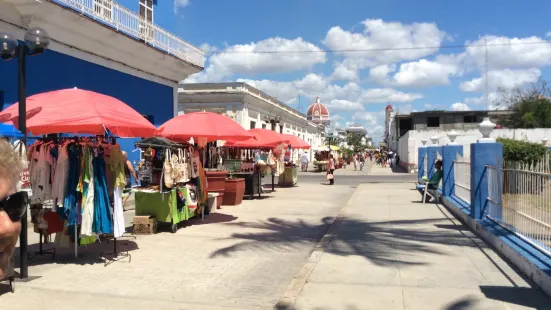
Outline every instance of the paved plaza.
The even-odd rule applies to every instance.
[[[55,263],[50,257],[39,257],[30,261],[30,281],[17,283],[16,294],[7,293],[5,287],[0,287],[0,309],[40,309],[46,302],[51,309],[272,309],[323,309],[551,309],[551,302],[542,292],[534,288],[492,250],[450,215],[441,205],[419,203],[420,197],[411,182],[400,182],[404,176],[396,173],[392,183],[322,185],[323,175],[316,175],[316,182],[299,182],[304,174],[300,173],[298,188],[278,188],[260,200],[247,200],[237,207],[224,207],[204,221],[194,220],[175,234],[161,232],[155,235],[140,236],[134,241],[118,241],[119,249],[128,249],[132,259],[106,263],[100,258],[101,251],[112,251],[112,243],[81,247],[79,257],[75,262],[73,249],[59,249]],[[370,166],[366,175],[387,174],[390,169]],[[37,234],[30,232],[32,249],[36,251]],[[124,214],[130,227],[133,214],[131,210]],[[362,181],[362,176],[348,176]]]

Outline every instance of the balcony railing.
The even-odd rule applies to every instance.
[[[189,63],[200,67],[204,67],[204,54],[202,50],[183,40],[171,33],[147,20],[116,2],[111,0],[54,0],[83,14],[116,30],[142,41],[151,46],[166,52],[180,59]]]

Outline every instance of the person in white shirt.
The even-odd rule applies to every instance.
[[[303,171],[307,171],[309,160],[307,153],[308,152],[303,152],[302,156],[301,154],[301,160],[300,158],[301,164],[301,170]]]

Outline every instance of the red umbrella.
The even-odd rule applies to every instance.
[[[283,134],[283,136],[285,136],[289,138],[289,143],[292,148],[297,149],[310,149],[311,146],[306,142],[302,139],[296,136],[287,134]]]
[[[90,91],[74,88],[41,93],[27,98],[27,129],[34,135],[42,135],[56,133],[92,134],[103,135],[106,128],[113,134],[120,137],[151,137],[156,128],[143,116],[121,101],[112,97]],[[0,122],[12,122],[18,128],[18,102],[0,113]]]
[[[192,137],[198,144],[201,139],[206,139],[206,143],[218,140],[226,140],[230,139],[239,140],[245,140],[254,137],[236,122],[227,116],[210,112],[196,112],[178,116],[166,122],[158,128],[155,135],[160,136],[177,141],[187,141]]]
[[[270,148],[275,147],[283,143],[289,143],[289,138],[283,135],[271,130],[263,129],[252,129],[248,131],[250,134],[254,135],[254,138],[242,141],[238,141],[230,139],[227,140],[224,146],[232,147],[255,148]]]

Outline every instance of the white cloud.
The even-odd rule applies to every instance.
[[[442,42],[446,37],[446,33],[442,31],[433,23],[422,23],[404,24],[397,22],[386,22],[380,19],[368,19],[362,22],[365,30],[361,33],[356,33],[347,31],[338,26],[332,27],[328,32],[323,42],[329,49],[336,50],[345,50],[341,54],[349,58],[354,58],[363,59],[364,65],[371,66],[385,64],[389,64],[400,61],[417,59],[435,53]]]
[[[512,38],[501,36],[485,36],[475,41],[467,41],[465,45],[476,45],[467,47],[465,53],[478,68],[484,68],[486,65],[486,49],[485,45],[487,42],[488,65],[491,70],[496,70],[508,68],[531,68],[545,66],[551,64],[551,44],[547,43],[543,43],[545,40],[536,36],[521,38]]]
[[[332,99],[326,106],[331,114],[334,112],[351,111],[360,111],[364,110],[364,106],[358,102],[354,102],[346,100]]]
[[[500,87],[511,89],[522,86],[527,84],[534,83],[538,80],[541,74],[541,70],[534,68],[529,69],[522,69],[514,70],[508,69],[500,70],[496,70],[488,72],[488,85],[489,91],[493,91]],[[462,91],[469,92],[480,92],[484,91],[486,82],[485,79],[485,74],[481,77],[477,78],[461,83],[459,87]]]
[[[190,0],[175,0],[174,3],[174,12],[176,13],[181,9],[189,5],[190,4]]]
[[[374,112],[358,111],[359,112],[355,112],[352,116],[352,120],[357,121],[359,121],[364,124],[370,126],[368,127],[376,126],[378,122],[377,117],[378,112]]]
[[[396,102],[408,102],[423,98],[423,95],[416,93],[406,93],[390,88],[375,88],[371,89],[367,89],[363,91],[360,97],[360,101],[364,103],[373,103]]]
[[[190,81],[199,82],[216,82],[221,81],[236,74],[253,75],[267,73],[283,73],[290,72],[312,68],[315,64],[326,63],[326,55],[320,48],[311,43],[307,42],[300,37],[292,40],[276,37],[256,42],[231,46],[214,55],[209,58],[209,65],[205,70],[190,77]],[[311,51],[313,53],[306,53],[303,51]],[[291,52],[302,51],[298,53]]]
[[[336,80],[353,81],[358,79],[359,78],[359,74],[358,69],[354,64],[347,63],[349,62],[344,61],[335,63],[334,67],[334,71],[331,77],[332,79]]]
[[[438,55],[434,61],[423,59],[410,62],[402,63],[396,71],[396,64],[388,65],[383,65],[372,68],[370,72],[370,79],[375,82],[383,85],[403,87],[414,87],[421,88],[433,86],[446,85],[450,84],[449,78],[462,73],[460,66],[463,57],[460,55]],[[394,73],[391,77],[388,75]]]
[[[217,52],[219,50],[218,47],[211,45],[207,43],[204,43],[200,45],[199,48],[204,51],[204,53],[208,55],[208,54]]]
[[[454,111],[469,111],[472,109],[469,106],[463,103],[459,102],[458,102],[451,105],[451,110]]]
[[[356,103],[362,105],[371,103],[392,102],[409,102],[423,97],[422,94],[401,92],[391,88],[382,88],[362,89],[356,82],[350,82],[343,85],[331,84],[329,79],[320,75],[311,73],[301,79],[292,81],[255,80],[243,79],[238,79],[239,82],[244,82],[263,91],[272,96],[276,97],[280,100],[289,104],[293,103],[299,95],[306,97],[313,101],[315,97],[319,96],[322,103],[328,104],[333,100],[342,100]]]

